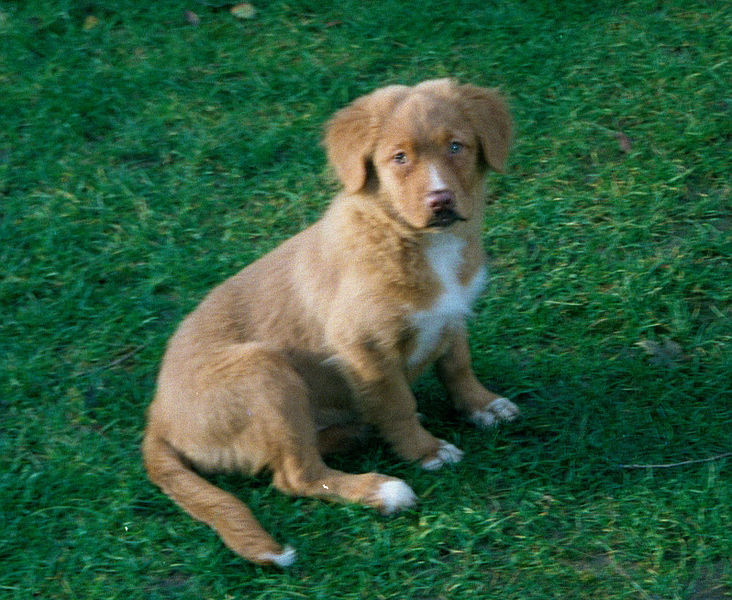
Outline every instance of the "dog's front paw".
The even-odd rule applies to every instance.
[[[471,414],[469,418],[475,424],[481,427],[490,427],[502,422],[512,421],[520,415],[520,411],[517,405],[505,398],[500,397],[494,400],[484,408],[476,411]]]
[[[459,462],[462,458],[464,453],[457,447],[443,440],[440,440],[440,445],[436,453],[422,461],[421,466],[426,470],[437,470],[445,464],[453,464]]]

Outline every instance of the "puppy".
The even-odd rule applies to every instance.
[[[155,397],[148,410],[143,455],[149,478],[193,517],[212,526],[230,549],[253,563],[287,566],[295,559],[294,549],[276,544],[241,501],[208,482],[198,473],[219,471],[253,473],[266,469],[273,473],[273,484],[284,493],[364,503],[388,514],[413,505],[417,497],[404,481],[377,473],[350,474],[328,468],[321,457],[360,435],[363,423],[374,429],[400,457],[430,470],[461,460],[462,450],[428,433],[420,423],[409,384],[432,362],[450,400],[473,422],[484,427],[517,417],[518,407],[484,388],[472,373],[464,322],[486,279],[481,235],[484,201],[484,176],[487,169],[502,170],[509,149],[511,122],[507,106],[497,91],[435,79],[412,87],[394,85],[372,92],[336,113],[327,126],[325,140],[328,157],[344,187],[321,219],[220,285],[183,321],[169,343],[160,370]]]

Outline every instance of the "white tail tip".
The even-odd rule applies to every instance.
[[[295,561],[297,556],[295,549],[290,546],[286,546],[281,554],[265,553],[259,556],[259,559],[263,561],[269,562],[283,568],[291,566]]]

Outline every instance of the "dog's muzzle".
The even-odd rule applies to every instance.
[[[427,196],[427,206],[433,212],[427,224],[428,227],[436,227],[443,228],[448,227],[457,221],[465,221],[466,219],[456,210],[454,194],[448,190],[430,192]]]

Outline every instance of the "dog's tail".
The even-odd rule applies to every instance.
[[[272,564],[282,567],[290,566],[296,558],[294,549],[287,547],[283,548],[263,529],[247,506],[232,495],[213,485],[194,472],[180,455],[169,443],[149,431],[145,436],[142,447],[143,456],[149,478],[194,518],[207,524],[215,530],[227,546],[245,559],[258,564]]]

